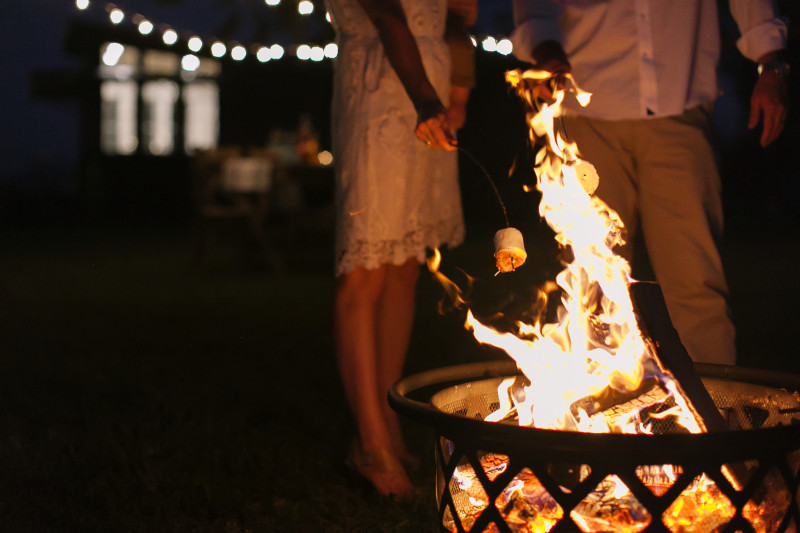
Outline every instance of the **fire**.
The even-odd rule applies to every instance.
[[[529,105],[528,119],[532,144],[545,140],[534,161],[540,198],[539,213],[555,233],[556,242],[569,250],[572,259],[556,277],[561,296],[557,323],[518,324],[516,334],[496,330],[480,322],[468,311],[466,324],[478,341],[503,349],[516,363],[523,376],[506,380],[498,388],[499,409],[485,419],[496,423],[511,420],[523,426],[600,433],[650,433],[653,420],[671,416],[690,433],[700,433],[705,429],[669,371],[665,370],[639,329],[629,291],[632,280],[630,264],[613,250],[624,242],[624,227],[619,215],[593,193],[597,183],[593,165],[581,159],[577,145],[566,138],[561,125],[562,105],[566,97],[574,97],[585,107],[592,95],[579,89],[569,74],[565,78],[565,88],[556,88],[553,101],[539,101],[536,90],[528,87],[526,80],[543,81],[553,76],[548,71],[507,72],[506,79]],[[672,531],[701,531],[690,526],[692,521],[719,519],[724,524],[730,517],[730,503],[711,481],[701,474],[661,518]],[[625,516],[610,523],[620,531],[640,531],[654,518],[641,513],[630,491],[615,475],[604,480],[579,508],[596,509],[604,501],[624,502]],[[530,531],[547,531],[563,516],[545,500],[526,500],[540,486],[531,472],[532,479],[517,479],[503,493],[497,507],[533,509],[542,522]],[[485,494],[477,494],[472,483],[475,473],[468,464],[457,467],[450,489],[469,492],[471,505],[488,505]],[[651,466],[651,491],[664,493],[682,472],[667,465]],[[572,518],[587,531],[598,531],[610,526],[593,511],[573,513]],[[439,251],[429,266],[457,302],[464,303],[461,292],[438,271]]]
[[[481,323],[469,312],[466,326],[472,330],[477,340],[503,349],[514,359],[526,380],[503,386],[499,394],[502,409],[491,416],[494,421],[514,416],[520,425],[592,432],[649,432],[640,414],[668,401],[678,406],[669,410],[691,433],[703,430],[680,395],[671,375],[662,369],[639,331],[629,293],[629,285],[632,280],[629,262],[614,252],[614,246],[624,244],[624,227],[618,215],[592,193],[596,185],[594,167],[581,158],[576,144],[567,140],[559,127],[563,101],[573,94],[583,106],[589,103],[591,95],[578,87],[568,74],[565,79],[567,89],[556,89],[553,102],[538,101],[535,90],[527,87],[526,80],[544,80],[552,76],[550,72],[530,70],[507,72],[507,78],[529,105],[528,120],[533,143],[543,137],[546,141],[536,156],[537,189],[542,193],[539,212],[554,231],[559,244],[569,249],[573,259],[556,278],[562,297],[557,324],[520,324],[517,334],[499,332]],[[626,398],[643,394],[652,389],[648,402],[630,402],[630,411],[604,415],[599,396]],[[449,280],[443,284],[453,291]],[[435,265],[428,265],[440,276]]]

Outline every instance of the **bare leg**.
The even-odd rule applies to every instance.
[[[363,447],[369,449],[390,446],[390,441],[380,406],[376,348],[376,319],[377,305],[382,289],[386,270],[383,266],[374,270],[358,268],[338,278],[337,283],[335,310],[335,328],[337,355],[340,374],[346,395],[357,424]]]
[[[338,364],[341,378],[349,404],[356,421],[360,437],[360,446],[355,450],[351,450],[351,459],[356,469],[383,495],[411,496],[413,487],[398,460],[392,453],[392,441],[382,407],[386,391],[380,383],[377,349],[378,305],[386,280],[386,266],[373,270],[359,268],[339,277],[337,281],[334,325]]]
[[[401,459],[409,456],[406,449],[397,413],[389,406],[386,395],[390,387],[401,378],[406,358],[415,315],[416,285],[419,275],[420,265],[414,258],[399,266],[391,265],[387,267],[384,289],[378,304],[377,325],[378,369],[378,383],[383,413],[392,442],[392,449]]]

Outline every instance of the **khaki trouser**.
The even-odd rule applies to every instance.
[[[601,178],[596,194],[618,212],[628,230],[628,244],[620,253],[629,260],[632,256],[631,246],[637,231],[641,231],[656,278],[661,286],[672,322],[693,361],[726,364],[735,364],[735,333],[728,304],[728,291],[718,248],[723,222],[720,180],[710,139],[711,105],[691,109],[680,116],[645,120],[607,121],[575,117],[564,117],[564,125],[568,136],[576,142],[582,158],[594,164]]]

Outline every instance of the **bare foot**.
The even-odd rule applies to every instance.
[[[363,451],[358,443],[354,442],[351,447],[347,462],[348,466],[354,470],[369,482],[379,494],[389,497],[394,497],[404,501],[412,498],[415,492],[415,488],[408,477],[399,459],[389,450],[384,448]]]

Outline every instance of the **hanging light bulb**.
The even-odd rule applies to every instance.
[[[271,55],[272,59],[273,59],[277,60],[282,58],[284,54],[284,48],[281,46],[277,44],[273,44],[270,48]]]
[[[324,48],[324,53],[325,57],[329,58],[333,58],[337,57],[338,53],[338,47],[336,43],[328,43]]]
[[[258,61],[264,63],[269,61],[272,59],[271,54],[270,48],[266,46],[261,46],[256,53],[256,57]]]
[[[318,46],[315,46],[310,49],[309,58],[313,61],[318,62],[324,60],[325,54],[323,48]]]
[[[125,50],[124,46],[120,43],[114,42],[109,42],[106,46],[101,59],[104,65],[112,67],[117,65]]]
[[[178,39],[178,35],[176,31],[172,29],[168,29],[163,33],[162,38],[163,42],[168,45],[172,45],[176,43]]]
[[[154,27],[152,23],[146,19],[142,19],[138,24],[138,31],[143,35],[149,35],[153,31]]]
[[[296,57],[301,60],[308,60],[311,55],[311,47],[306,44],[302,44],[297,47],[296,52]]]
[[[110,21],[114,24],[120,24],[124,20],[125,16],[123,11],[117,8],[113,8],[109,13],[109,17]]]
[[[217,41],[212,44],[211,48],[211,52],[213,56],[219,58],[224,56],[227,50],[227,48],[224,43],[220,42],[221,41]]]
[[[308,0],[301,0],[298,4],[298,10],[299,14],[304,15],[308,15],[314,12],[314,6],[312,2]]]
[[[231,52],[231,56],[234,60],[239,61],[243,60],[247,54],[245,47],[240,45],[237,45],[232,48]]]
[[[497,42],[496,51],[503,55],[508,55],[512,53],[513,49],[512,42],[508,39],[504,38]]]
[[[199,52],[203,46],[203,42],[201,38],[197,36],[192,36],[188,41],[187,45],[189,49],[194,52]]]
[[[86,10],[89,6],[89,0],[76,0],[76,7],[80,10]]]
[[[182,57],[181,64],[182,69],[189,72],[194,72],[199,68],[200,64],[200,59],[196,56],[191,54],[187,54]]]

